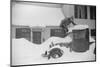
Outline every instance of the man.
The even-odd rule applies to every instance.
[[[62,27],[66,34],[67,31],[68,33],[68,26],[71,24],[76,25],[73,21],[73,17],[69,17],[71,18],[66,18],[61,21],[60,27]]]

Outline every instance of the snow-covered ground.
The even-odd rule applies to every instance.
[[[70,42],[73,40],[69,37],[62,38],[58,37],[51,37],[43,43],[41,44],[36,44],[32,43],[27,40],[23,38],[17,39],[12,39],[12,65],[22,65],[33,64],[37,64],[52,63],[64,62],[68,62],[83,61],[90,61],[95,60],[95,55],[93,53],[95,47],[95,43],[92,43],[90,46],[89,50],[85,52],[81,53],[74,52],[73,50],[71,53],[69,48],[61,47],[60,47],[64,52],[63,56],[61,58],[55,59],[52,58],[48,60],[48,59],[41,56],[47,49],[48,51],[49,45],[52,43],[50,42],[57,43],[66,42]],[[94,39],[90,37],[90,41],[94,41]]]

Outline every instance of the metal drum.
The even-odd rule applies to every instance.
[[[73,29],[72,31],[73,35],[73,41],[71,46],[71,50],[77,52],[84,52],[88,50],[89,48],[89,29],[90,28],[86,27],[84,28],[80,29],[82,28],[77,29]]]

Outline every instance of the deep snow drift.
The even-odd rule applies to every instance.
[[[48,59],[41,56],[47,49],[48,51],[49,45],[52,43],[50,42],[57,43],[66,42],[70,42],[73,40],[69,37],[62,38],[58,37],[51,37],[43,43],[41,44],[36,44],[32,43],[27,40],[23,38],[17,39],[12,39],[12,65],[20,65],[35,64],[50,63],[64,62],[68,62],[83,61],[90,61],[95,60],[95,55],[93,53],[95,47],[95,43],[92,43],[90,46],[89,50],[85,52],[81,53],[73,52],[74,51],[70,52],[69,48],[61,47],[60,47],[64,52],[63,56],[61,58],[55,59],[51,58],[49,61]],[[90,41],[94,41],[95,40],[90,37]],[[57,47],[59,47],[58,45]]]

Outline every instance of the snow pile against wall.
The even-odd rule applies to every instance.
[[[24,3],[15,3],[12,8],[12,24],[17,25],[21,25],[36,26],[45,26],[52,25],[56,25],[56,26],[60,24],[61,20],[65,17],[64,16],[60,7],[55,8],[57,7],[51,7],[41,6],[35,5]]]
[[[50,38],[43,43],[41,44],[36,44],[32,43],[27,40],[23,38],[17,39],[13,39],[12,42],[12,57],[13,61],[12,59],[13,64],[20,64],[24,63],[25,64],[30,63],[31,60],[31,63],[35,63],[33,61],[35,60],[36,63],[36,61],[40,56],[41,58],[41,56],[45,51],[49,49],[49,44],[50,46],[52,41],[55,45],[55,43],[67,42],[71,42],[73,40],[69,37],[64,38],[56,37],[52,37]]]
[[[39,45],[40,44],[35,44],[30,42],[23,38],[19,39],[12,39],[12,65],[20,65],[35,64],[50,63],[64,62],[68,62],[83,61],[88,61],[95,60],[95,54],[94,56],[93,51],[95,47],[95,43],[94,43],[90,45],[90,49],[86,52],[82,53],[72,52],[71,53],[69,48],[61,47],[61,48],[64,52],[63,56],[61,58],[55,59],[51,58],[49,61],[47,58],[42,57],[42,54],[45,53],[46,50],[48,50],[49,46],[51,43],[51,42],[56,43],[61,42],[59,43],[64,42],[68,41],[66,42],[70,42],[72,41],[70,37],[61,38],[59,37],[51,37],[43,43]],[[93,40],[92,38],[91,40]]]
[[[32,63],[33,60],[35,61],[36,59],[35,58],[38,58],[40,56],[41,49],[40,48],[38,48],[38,46],[36,46],[36,44],[33,44],[25,39],[23,38],[22,39],[14,39],[12,40],[12,64],[27,64],[27,63]],[[34,58],[34,59],[33,59]]]

